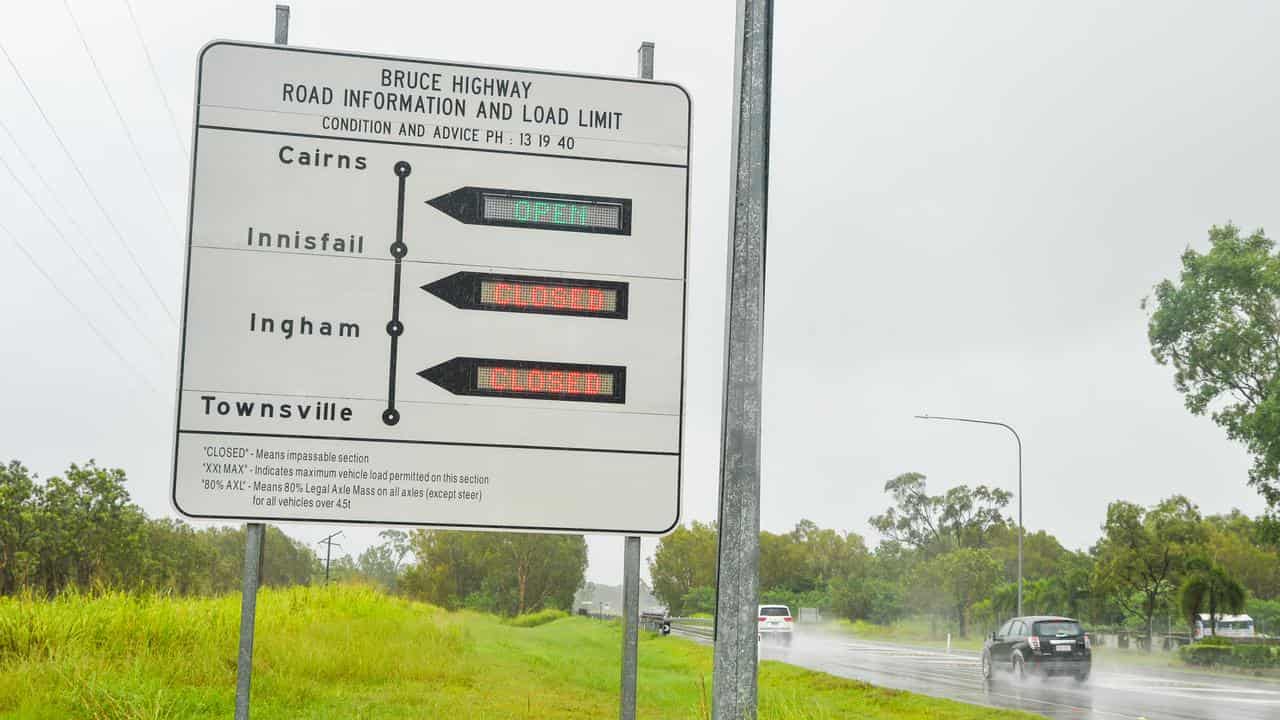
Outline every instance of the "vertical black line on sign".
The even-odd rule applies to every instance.
[[[394,164],[393,170],[398,180],[395,240],[390,247],[390,253],[394,259],[394,276],[392,306],[392,317],[385,328],[390,338],[389,378],[388,387],[388,406],[382,415],[383,422],[390,426],[397,424],[401,417],[395,407],[396,375],[398,348],[398,338],[404,331],[404,325],[399,319],[402,261],[407,253],[407,247],[403,240],[405,196],[406,192],[406,178],[411,172],[411,166],[406,161],[400,161]]]

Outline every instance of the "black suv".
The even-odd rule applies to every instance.
[[[1008,669],[1018,680],[1032,674],[1044,677],[1067,674],[1082,683],[1088,679],[1091,668],[1091,642],[1080,623],[1072,618],[1053,616],[1030,616],[1011,619],[986,639],[982,654],[982,674],[987,683],[995,683],[998,671]]]

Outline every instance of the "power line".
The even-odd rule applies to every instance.
[[[141,45],[154,82],[164,105],[180,149],[186,158],[189,154],[181,130],[162,83],[148,46],[136,17],[132,4],[130,0],[123,0],[136,35]]]
[[[7,160],[0,156],[0,163],[12,179],[18,186],[56,234],[73,254],[99,287],[111,300],[114,305],[129,321],[138,333],[154,350],[159,351],[151,339],[143,330],[134,316],[123,307],[113,292],[108,289],[98,274],[55,223],[31,191],[15,172]]]
[[[77,312],[94,333],[132,374],[152,391],[163,398],[159,390],[147,380],[145,376],[134,364],[130,363],[114,344],[110,340],[97,326],[83,309],[71,299],[52,277],[39,263],[29,251],[8,228],[0,223],[0,229],[21,252],[62,298],[66,302]]]
[[[5,123],[0,118],[0,127],[27,166],[29,171],[34,175],[50,198],[57,207],[67,218],[74,231],[86,238],[90,236],[75,218],[74,214],[62,203],[57,193],[40,171],[38,166],[28,154]],[[125,297],[129,299],[136,312],[143,312],[142,306],[127,289],[115,273],[110,273],[117,287]],[[110,267],[97,249],[95,243],[86,243],[87,247],[93,254],[95,260],[104,267]]]
[[[176,328],[176,317],[161,297],[150,277],[142,267],[137,257],[126,241],[98,196],[92,188],[82,170],[50,119],[16,64],[1,42],[0,50],[47,126],[75,171],[79,179],[112,230],[115,236],[130,258],[135,268],[146,283],[152,294]]]
[[[180,231],[180,227],[175,220],[163,198],[146,162],[115,98],[109,87],[83,32],[81,27],[72,10],[69,0],[63,0],[63,4],[98,80],[105,93],[154,196],[166,218],[175,231]]]

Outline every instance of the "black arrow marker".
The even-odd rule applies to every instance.
[[[464,224],[529,228],[601,234],[631,235],[631,199],[620,198],[474,187],[468,185],[425,202]]]
[[[582,279],[496,274],[461,271],[422,286],[421,289],[461,309],[625,319],[628,312],[628,283]]]
[[[456,395],[483,396],[582,402],[625,403],[626,367],[619,366],[462,357],[455,358],[419,372],[419,376]]]

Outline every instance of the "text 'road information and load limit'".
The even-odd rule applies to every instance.
[[[175,507],[192,517],[652,534],[671,530],[679,516],[685,303],[690,103],[683,89],[666,83],[475,66],[233,42],[214,42],[200,53],[173,493]]]

